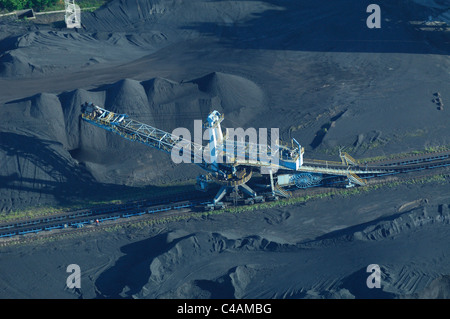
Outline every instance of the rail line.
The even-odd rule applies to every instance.
[[[391,159],[377,162],[369,162],[361,163],[353,168],[361,170],[403,170],[405,165],[411,166],[424,164],[427,166],[431,166],[427,164],[435,162],[450,163],[450,151],[445,151],[447,152],[431,153],[427,154],[423,156],[417,157],[412,157],[400,158],[396,160]],[[319,160],[314,160],[304,159],[304,165],[318,166],[319,167],[341,168],[348,167],[340,162]]]
[[[95,224],[97,220],[100,222],[122,218],[129,218],[135,216],[140,216],[146,214],[153,214],[171,210],[177,210],[194,206],[200,204],[209,198],[203,193],[188,193],[184,193],[170,199],[166,198],[161,198],[150,200],[145,200],[115,205],[109,205],[86,210],[82,210],[45,217],[22,220],[0,224],[0,238],[10,237],[32,233],[37,233],[43,231],[50,231],[55,229],[74,228],[80,228],[88,224]]]
[[[120,218],[127,218],[149,214],[154,214],[187,208],[191,208],[208,203],[211,199],[211,195],[207,193],[195,192],[197,193],[188,192],[169,197],[161,197],[122,204],[115,204],[74,211],[51,216],[31,219],[23,219],[0,224],[0,238],[8,238],[33,233],[48,232],[56,229],[75,228],[81,228],[87,225],[102,222],[116,220]],[[385,176],[450,166],[450,152],[441,152],[437,154],[432,153],[416,158],[404,158],[397,162],[390,160],[368,164],[361,166],[353,166],[353,169],[357,168],[361,177],[367,179]],[[305,160],[305,165],[313,167],[342,169],[346,166],[338,162],[330,162],[311,160]],[[335,176],[324,183],[313,186],[324,186],[342,183],[345,177],[342,176]],[[364,169],[371,173],[364,174]],[[380,171],[377,173],[372,173],[375,171]]]

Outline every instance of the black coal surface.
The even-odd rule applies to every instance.
[[[80,120],[80,104],[89,101],[169,132],[178,127],[192,129],[194,120],[203,120],[214,108],[225,114],[224,127],[279,128],[281,137],[288,141],[294,136],[306,149],[305,157],[336,160],[341,145],[355,158],[378,156],[450,145],[448,101],[450,97],[450,39],[448,30],[450,1],[379,0],[382,20],[380,29],[366,28],[367,6],[374,1],[305,1],[113,0],[94,12],[82,12],[82,29],[63,29],[61,22],[17,21],[10,17],[0,17],[0,211],[5,214],[23,209],[100,199],[144,186],[192,179],[201,171],[194,165],[174,165],[167,154],[131,142]],[[7,248],[1,254],[0,297],[51,297],[228,298],[373,298],[377,297],[432,298],[448,296],[448,227],[449,181],[437,183],[400,186],[394,190],[384,189],[352,198],[335,198],[299,206],[175,223],[156,229],[124,229],[112,234],[99,233],[71,241],[55,242],[48,246]],[[83,291],[63,289],[66,264],[79,263],[86,272]],[[361,282],[366,276],[365,267],[371,263],[380,263],[385,285],[382,290],[368,290]],[[39,286],[22,268],[36,262],[38,278],[52,278],[47,286]],[[435,104],[439,93],[440,105]]]

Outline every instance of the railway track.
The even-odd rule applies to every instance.
[[[0,224],[0,239],[26,235],[33,233],[49,232],[56,229],[77,228],[82,228],[86,225],[90,225],[107,221],[112,221],[121,218],[127,218],[149,214],[156,214],[171,211],[180,210],[206,204],[211,200],[211,194],[198,192],[188,192],[165,198],[161,197],[152,199],[132,202],[123,204],[109,205],[54,215],[37,218],[17,220]],[[396,161],[391,160],[387,161],[369,163],[354,167],[360,171],[359,175],[366,179],[424,170],[450,166],[450,152],[441,152],[435,154],[431,153],[424,156],[409,158],[403,158]],[[341,169],[344,167],[341,163],[335,162],[313,161],[315,160],[305,160],[306,165],[318,167],[323,167]],[[325,184],[315,186],[324,186],[342,183],[343,176],[337,176],[329,181]],[[364,169],[371,173],[361,173]],[[372,173],[375,171],[380,171],[377,173]]]
[[[291,191],[296,188],[329,187],[351,187],[356,184],[364,186],[369,179],[380,178],[386,176],[412,172],[416,172],[450,166],[450,150],[444,152],[440,152],[424,154],[420,156],[415,155],[413,156],[374,162],[355,162],[350,165],[341,162],[331,161],[304,159],[303,164],[299,171],[299,181],[292,177],[289,183],[284,185]],[[314,174],[320,176],[314,181]]]
[[[81,228],[86,225],[99,223],[112,220],[116,220],[120,218],[127,218],[149,214],[153,214],[173,210],[178,210],[199,205],[208,199],[204,193],[183,193],[171,198],[162,198],[132,202],[124,204],[110,205],[55,215],[36,218],[12,221],[0,224],[0,238],[6,238],[15,236],[67,228]]]

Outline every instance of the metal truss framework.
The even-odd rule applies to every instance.
[[[185,162],[199,164],[205,168],[209,167],[211,163],[209,145],[204,146],[181,137],[140,122],[131,119],[125,114],[118,114],[92,104],[87,104],[82,113],[82,118],[87,121],[100,127],[118,134],[127,139],[133,141],[137,141],[168,153],[177,152],[182,156]],[[217,145],[217,159],[219,163],[223,163],[231,166],[244,165],[248,166],[282,168],[277,161],[273,161],[274,156],[279,156],[282,160],[284,157],[284,152],[291,152],[296,149],[291,148],[287,146],[278,144],[272,145],[259,144],[245,141],[239,141],[231,140],[226,137],[223,141]]]

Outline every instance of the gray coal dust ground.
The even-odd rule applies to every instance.
[[[3,215],[36,207],[58,207],[86,201],[110,199],[148,187],[150,193],[162,185],[194,179],[201,171],[194,165],[172,163],[167,154],[131,142],[80,120],[80,105],[88,100],[117,112],[129,114],[133,119],[170,131],[178,127],[193,128],[193,120],[204,119],[214,108],[225,115],[224,127],[279,128],[282,140],[297,139],[305,148],[305,158],[337,160],[339,146],[344,146],[357,159],[450,146],[450,27],[450,0],[309,1],[255,0],[227,1],[112,0],[94,12],[82,12],[80,29],[65,29],[60,16],[21,21],[8,17],[0,18],[0,209]],[[450,179],[443,177],[382,187],[350,196],[338,195],[297,204],[234,214],[226,213],[143,227],[125,227],[110,232],[100,231],[64,239],[0,247],[0,298],[450,298]],[[381,29],[366,28],[367,6],[375,1],[381,7]],[[66,266],[77,263],[81,269],[81,289],[66,288]],[[381,288],[367,289],[367,265],[380,265]],[[443,105],[435,103],[438,92]]]

